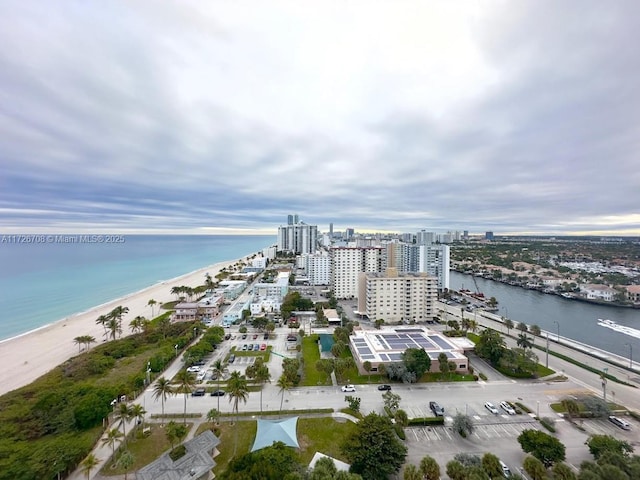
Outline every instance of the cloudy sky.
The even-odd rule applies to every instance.
[[[396,1],[380,2],[144,1],[134,0],[105,2],[8,0],[0,3],[0,232],[129,232],[144,231],[273,233],[290,212],[323,230],[351,227],[361,231],[462,230],[503,233],[601,233],[640,235],[640,3],[636,1]]]

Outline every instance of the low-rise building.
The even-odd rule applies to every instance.
[[[584,295],[587,299],[608,301],[609,302],[615,300],[616,296],[619,293],[614,289],[606,285],[596,284],[585,284],[580,286],[580,290]]]
[[[631,302],[636,304],[640,304],[640,285],[628,285],[630,286],[625,286],[625,288],[626,298]]]
[[[220,296],[210,296],[202,299],[197,302],[182,302],[176,305],[173,313],[171,317],[171,322],[190,321],[205,318],[216,317],[220,312],[220,308],[223,302],[223,298]]]
[[[363,366],[365,361],[371,362],[371,372],[377,372],[381,364],[397,363],[402,361],[402,353],[409,348],[421,348],[425,350],[431,360],[431,372],[440,372],[438,356],[443,352],[447,357],[448,361],[456,364],[455,373],[468,373],[468,359],[464,353],[465,348],[458,342],[448,338],[438,332],[419,326],[405,327],[385,327],[379,330],[355,330],[349,339],[353,357],[360,373],[364,375],[368,373]]]

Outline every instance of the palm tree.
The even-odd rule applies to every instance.
[[[147,412],[146,411],[142,405],[138,404],[135,404],[131,405],[131,414],[133,419],[134,417],[137,421],[137,425],[141,425],[144,421],[144,417]]]
[[[96,320],[96,324],[102,325],[104,329],[104,336],[107,337],[107,323],[109,319],[108,315],[100,315]]]
[[[420,463],[420,470],[425,480],[440,480],[440,468],[437,462],[433,457],[429,456],[425,456]]]
[[[186,424],[186,412],[187,398],[192,392],[196,384],[196,380],[194,374],[184,369],[178,372],[174,378],[176,385],[174,389],[176,393],[180,393],[184,394],[184,424]]]
[[[137,316],[132,320],[130,321],[129,325],[132,332],[132,333],[141,332],[143,329],[146,321],[145,317],[141,316]]]
[[[217,425],[218,421],[218,420],[220,416],[220,412],[219,410],[215,408],[210,410],[207,414],[207,420],[211,422],[216,422]]]
[[[127,476],[128,470],[132,467],[135,462],[134,456],[129,450],[125,450],[120,456],[118,460],[117,465],[125,470],[125,480],[129,477]]]
[[[281,415],[282,408],[284,396],[284,393],[290,389],[293,385],[293,383],[287,376],[283,374],[278,380],[277,385],[279,387],[281,395],[281,399],[280,410],[279,414]]]
[[[152,298],[148,301],[147,305],[151,307],[152,313],[152,318],[156,317],[155,316],[154,311],[154,307],[157,303],[157,301]]]
[[[125,402],[120,402],[114,412],[114,420],[118,421],[122,425],[123,429],[124,438],[124,442],[126,445],[126,424],[132,417],[132,408]]]
[[[106,325],[110,333],[112,340],[116,340],[116,334],[121,335],[122,331],[121,325],[115,317],[109,317]]]
[[[102,445],[109,445],[112,449],[112,456],[115,457],[115,446],[118,440],[123,439],[123,433],[117,428],[113,428],[109,430],[108,429],[106,437],[102,438]]]
[[[235,456],[237,449],[238,424],[239,418],[239,401],[242,400],[246,405],[248,394],[249,394],[247,380],[245,376],[241,375],[239,371],[233,371],[227,383],[227,389],[229,396],[229,401],[233,403],[233,409],[236,413],[236,426],[235,431],[234,456]]]
[[[95,337],[94,337],[90,335],[84,335],[83,337],[82,335],[83,341],[83,343],[85,344],[87,351],[89,348],[91,343],[95,343],[96,342]]]
[[[112,319],[115,319],[118,325],[118,333],[121,334],[122,332],[122,320],[123,316],[129,312],[129,307],[117,306],[107,315]],[[113,334],[113,329],[112,332]]]
[[[508,331],[507,333],[509,336],[510,329],[514,328],[514,324],[512,320],[507,318],[505,320],[503,316],[503,322]]]
[[[156,400],[161,397],[162,405],[162,417],[164,421],[164,403],[168,396],[175,394],[173,387],[170,381],[163,376],[158,379],[154,387],[153,394],[154,399]]]
[[[81,351],[80,347],[83,343],[84,345],[84,338],[83,336],[79,336],[74,338],[74,343],[76,343],[77,344],[79,349],[79,354]]]
[[[81,464],[82,470],[85,474],[87,479],[89,479],[91,471],[101,462],[93,453],[90,453],[83,461]]]
[[[423,476],[419,470],[416,466],[412,464],[408,464],[405,468],[403,475],[403,480],[422,480]]]
[[[260,364],[255,373],[254,379],[262,386],[265,382],[270,382],[271,375],[267,366],[263,364]],[[263,390],[261,387],[260,392],[260,411],[262,416],[262,402]]]
[[[523,333],[518,335],[517,345],[523,348],[524,349],[533,347],[533,343],[531,342],[531,338],[526,335],[526,333]]]
[[[220,381],[224,370],[224,366],[223,361],[219,359],[214,362],[214,363],[212,367],[212,372],[216,375],[217,383],[217,389],[220,390]],[[220,411],[220,398],[218,395],[217,399],[218,403],[217,410]]]

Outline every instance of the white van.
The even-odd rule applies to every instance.
[[[609,416],[609,420],[615,425],[625,430],[630,430],[631,428],[630,424],[624,420],[618,417],[614,416]]]
[[[502,460],[499,461],[503,476],[507,478],[509,478],[511,477],[511,473],[509,468]]]

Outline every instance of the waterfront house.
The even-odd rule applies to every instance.
[[[630,285],[624,287],[626,292],[626,298],[632,303],[640,305],[640,285]]]
[[[599,284],[584,284],[579,287],[581,292],[587,299],[594,300],[600,300],[609,302],[614,301],[618,292],[614,289],[608,286]]]

